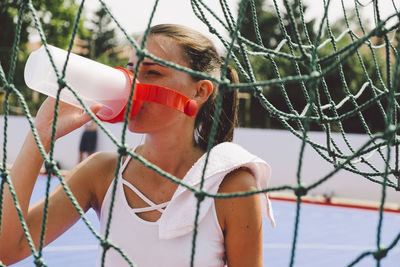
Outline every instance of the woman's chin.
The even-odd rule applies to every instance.
[[[143,129],[139,129],[141,128],[136,126],[135,125],[130,123],[129,125],[128,123],[128,130],[133,133],[144,133]]]

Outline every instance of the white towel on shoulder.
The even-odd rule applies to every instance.
[[[237,168],[246,167],[250,169],[256,180],[258,189],[266,189],[270,178],[270,167],[265,161],[250,153],[239,145],[229,142],[225,142],[216,146],[211,150],[204,178],[203,190],[213,194],[217,193],[220,185],[226,175]],[[179,186],[172,198],[168,206],[165,210],[159,221],[159,235],[160,239],[171,239],[191,232],[194,228],[194,220],[196,212],[197,199],[193,192],[183,186]],[[205,153],[192,167],[181,181],[191,186],[199,188],[200,186],[202,174],[206,159]],[[262,208],[262,215],[268,217],[272,225],[275,226],[272,208],[267,194],[261,194]],[[210,197],[205,197],[200,206],[198,223],[201,222],[211,205],[214,199]]]

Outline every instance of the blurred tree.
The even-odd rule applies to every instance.
[[[36,11],[42,26],[44,34],[48,43],[61,48],[66,48],[68,45],[76,16],[78,8],[74,0],[40,0],[38,1],[33,1],[33,5]],[[15,30],[18,18],[18,11],[20,10],[22,1],[6,0],[0,1],[0,23],[2,31],[0,31],[0,63],[7,76],[9,71],[11,58],[10,59],[14,38],[16,33]],[[29,10],[25,9],[21,18],[22,22],[21,32],[19,38],[20,44],[16,70],[14,78],[14,82],[17,88],[22,91],[29,106],[32,107],[31,111],[35,114],[38,104],[33,101],[31,92],[25,85],[23,75],[23,69],[28,55],[27,44],[31,37],[38,36],[38,32],[34,27],[33,17]],[[21,109],[16,107],[19,105],[14,97],[10,97],[12,106],[10,111],[17,114],[21,114]],[[84,18],[80,19],[79,31],[82,30]],[[0,112],[3,113],[3,108]]]
[[[257,16],[257,20],[259,27],[263,46],[267,48],[274,49],[278,46],[285,37],[284,30],[294,42],[294,30],[289,23],[288,13],[280,13],[282,20],[282,25],[279,24],[279,19],[274,6],[262,0],[254,0]],[[296,74],[294,63],[285,59],[279,58],[270,59],[258,56],[249,57],[257,80],[265,80],[277,78],[273,65],[276,64],[279,68],[279,75],[283,77]],[[268,128],[282,128],[281,124],[275,119],[270,117],[257,98],[251,96],[250,103],[250,121],[239,121],[240,125],[245,127]],[[264,95],[274,106],[283,111],[288,112],[290,111],[285,103],[279,86],[273,86],[264,88]],[[248,5],[245,18],[241,28],[241,35],[255,43],[259,43],[256,37],[251,7]],[[295,99],[293,105],[298,108],[304,107],[305,99],[299,84],[290,84],[285,86],[290,99]],[[295,20],[299,28],[300,35],[302,44],[308,44],[308,40],[301,20],[300,7],[300,0],[292,1],[291,7],[293,11]],[[314,36],[314,19],[305,23],[306,28],[311,40]],[[290,54],[288,46],[286,45],[280,50]],[[306,12],[307,7],[302,4],[303,12]],[[300,66],[304,72],[306,66]],[[246,117],[241,114],[239,118]],[[243,110],[242,112],[249,112]]]
[[[0,36],[0,64],[7,76],[9,71],[11,61],[10,57],[12,52],[12,45],[13,45],[16,28],[16,23],[18,15],[18,11],[19,5],[14,1],[10,0],[0,1],[0,23],[1,27]],[[20,56],[23,56],[23,52],[25,52],[26,48],[25,44],[28,40],[28,34],[27,30],[26,30],[30,23],[24,16],[22,22],[22,30],[19,39],[21,44],[20,49],[21,51]],[[17,83],[19,83],[21,76],[18,76],[13,80]],[[20,74],[19,64],[17,64],[17,74]],[[20,57],[17,58],[20,59]]]
[[[47,42],[55,46],[66,49],[70,41],[74,23],[77,15],[78,7],[75,0],[41,0],[39,1],[34,1],[34,6],[37,11],[39,17],[43,28],[44,35],[46,36]],[[79,28],[82,28],[85,18],[81,16]],[[30,32],[36,33],[36,28],[34,31],[31,26]]]
[[[85,46],[89,52],[83,56],[85,56],[107,65],[114,66],[125,66],[127,62],[127,58],[121,57],[121,50],[124,47],[120,45],[119,46],[115,30],[113,26],[111,18],[102,6],[93,14],[93,18],[88,21],[88,25],[86,29],[85,34],[82,34],[81,37],[86,44]]]
[[[333,100],[337,104],[346,97],[348,91],[355,96],[365,83],[370,79],[375,87],[383,90],[383,86],[379,79],[378,72],[384,77],[384,53],[375,49],[373,54],[366,44],[357,50],[358,54],[354,53],[346,59],[340,59],[342,63],[324,75],[325,84],[330,96]],[[284,29],[291,41],[295,42],[294,30],[288,20],[286,9],[281,7],[279,15],[283,18],[283,30],[280,26],[275,9],[261,0],[255,0],[258,22],[263,45],[268,48],[273,49],[285,38]],[[284,85],[284,90],[279,86],[271,86],[263,88],[265,97],[280,111],[292,113],[291,107],[301,114],[306,104],[306,94],[310,95],[310,90],[314,90],[307,83],[305,88],[299,83],[289,83]],[[260,81],[298,75],[294,62],[277,56],[273,58],[263,57],[259,56],[250,56],[250,61],[257,80]],[[276,119],[271,117],[253,95],[251,99],[250,110],[241,110],[239,126],[263,128],[283,128],[282,124]],[[305,23],[305,28],[301,21],[299,0],[292,2],[291,6],[303,45],[310,45],[309,41],[314,42],[318,28],[314,27],[315,21],[311,20]],[[362,112],[369,129],[373,132],[383,129],[384,121],[381,107],[374,103]],[[253,24],[250,5],[247,10],[247,15],[241,29],[241,35],[258,44]],[[343,128],[349,132],[366,132],[360,118],[357,114],[343,121]],[[331,29],[335,39],[347,29],[344,19],[335,22]],[[322,58],[335,52],[333,45],[329,43],[316,51],[318,58]],[[356,101],[358,105],[362,104],[373,97],[372,87],[368,87]],[[322,105],[328,104],[328,96],[324,88],[324,84],[320,82],[317,87]],[[350,27],[357,29],[361,28],[353,10],[347,13]],[[336,43],[336,49],[343,48],[354,41],[347,35]],[[355,108],[355,103],[348,101],[338,112],[342,115]],[[310,66],[305,62],[301,62],[298,67],[301,74],[306,75],[310,73]],[[337,59],[333,58],[322,63],[320,67],[324,70],[335,63]],[[288,42],[279,51],[292,54]],[[316,124],[310,124],[311,130],[321,130],[321,126]],[[330,39],[325,26],[323,33],[323,40]],[[325,110],[325,115],[334,116],[333,110]],[[296,55],[300,55],[299,49],[294,46],[292,51]],[[250,112],[250,119],[246,122],[244,112]],[[278,68],[279,77],[274,70],[274,65]],[[363,21],[363,26],[367,30],[368,23]],[[332,125],[333,130],[338,130],[337,125]],[[303,12],[306,13],[307,7],[303,5]],[[386,101],[382,100],[382,106],[385,107]],[[294,121],[289,123],[296,128]],[[311,54],[311,50],[306,48],[307,52]],[[309,37],[305,35],[307,29]],[[290,106],[286,101],[290,99]]]
[[[103,7],[101,7],[94,14],[95,17],[91,20],[93,26],[90,30],[92,33],[91,47],[90,52],[92,58],[96,58],[100,57],[104,53],[110,51],[110,56],[115,56],[112,51],[116,46],[115,29],[111,27],[111,19]]]

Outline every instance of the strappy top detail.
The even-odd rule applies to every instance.
[[[128,155],[123,163],[120,164],[119,175],[122,176],[122,174],[128,164],[131,159],[132,158],[130,154],[128,154]]]
[[[130,189],[145,202],[150,205],[149,207],[137,208],[132,208],[132,211],[136,213],[146,212],[156,210],[162,213],[164,212],[164,208],[169,204],[169,201],[160,204],[156,204],[154,203],[144,195],[134,186],[130,183],[129,182],[122,178],[122,183],[128,187]]]
[[[221,267],[226,266],[224,258],[225,254],[224,236],[219,223],[213,198],[207,197],[202,201],[201,206],[197,209],[198,200],[195,194],[183,186],[179,186],[169,202],[156,205],[146,197],[136,188],[123,179],[123,172],[131,157],[127,157],[121,168],[118,178],[113,183],[119,183],[115,191],[114,206],[110,215],[113,189],[113,184],[109,187],[103,201],[100,217],[100,229],[103,236],[109,228],[109,239],[117,246],[123,249],[125,253],[137,266],[156,267],[160,266],[171,267],[184,267],[188,266],[192,249],[195,218],[197,218],[196,255],[193,266]],[[252,173],[257,183],[257,189],[266,189],[270,174],[270,169],[267,163],[239,146],[232,143],[223,143],[216,146],[211,150],[207,167],[204,173],[206,153],[195,163],[182,179],[185,184],[199,188],[204,176],[203,190],[212,194],[217,193],[220,185],[226,175],[236,169],[242,167],[248,168]],[[124,189],[124,184],[151,206],[134,211],[162,210],[163,205],[167,206],[156,223],[143,220],[137,220],[137,214],[133,212],[126,200]],[[114,266],[125,267],[130,266],[117,250],[111,249],[104,251],[102,246],[100,246],[97,266],[102,266],[103,252],[106,253],[104,265],[108,267]],[[260,198],[263,213],[273,222],[273,215],[267,195],[260,194]],[[109,218],[112,214],[111,224]]]

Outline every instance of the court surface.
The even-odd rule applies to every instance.
[[[376,230],[378,222],[378,211],[309,204],[302,204],[298,239],[294,266],[301,267],[327,267],[346,266],[359,256],[364,250],[376,249]],[[97,241],[92,235],[85,224],[80,220],[62,236],[44,249],[44,256],[47,266],[78,267],[88,267],[96,265],[97,249]],[[272,228],[267,220],[264,220],[264,266],[270,266],[274,267],[289,266],[291,248],[295,218],[296,206],[295,202],[272,200],[277,227]],[[383,246],[389,245],[400,232],[400,213],[385,212],[381,242]],[[381,262],[381,267],[400,267],[400,244],[397,244]],[[32,202],[36,201],[44,196],[44,191],[46,179],[41,177],[38,181],[33,194]],[[372,256],[368,256],[354,266],[363,267],[377,266]],[[95,228],[99,226],[96,214],[92,211],[88,211],[87,217]],[[23,261],[13,265],[15,267],[35,266],[31,256]],[[52,189],[56,186],[58,180],[52,179]]]

